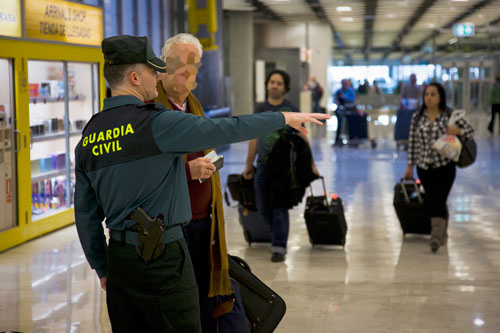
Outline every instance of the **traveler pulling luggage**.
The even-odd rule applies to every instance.
[[[228,255],[229,269],[229,273],[232,278],[238,282],[239,289],[246,315],[250,323],[252,332],[261,333],[273,332],[283,317],[286,311],[286,303],[282,298],[254,275],[251,272],[249,265],[241,258],[234,256]]]
[[[320,177],[323,185],[324,194],[320,196],[313,196],[311,187],[311,196],[307,197],[306,200],[305,219],[310,241],[313,246],[318,244],[325,245],[345,245],[345,239],[347,230],[347,226],[344,214],[344,210],[341,198],[336,195],[333,195],[329,204],[326,189],[323,177]]]
[[[418,180],[402,180],[394,186],[394,196],[393,203],[404,235],[408,233],[417,234],[422,234],[426,235],[431,233],[431,223],[430,218],[424,208],[423,187]]]

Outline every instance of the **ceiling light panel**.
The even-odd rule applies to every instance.
[[[326,15],[336,30],[340,32],[341,37],[343,38],[343,32],[362,32],[364,28],[364,22],[365,4],[364,0],[353,0],[349,1],[341,0],[319,0],[324,10]],[[351,11],[338,11],[337,7],[350,7]],[[345,18],[342,21],[341,18]]]
[[[376,31],[372,36],[372,46],[375,47],[386,47],[390,46],[396,37],[398,33],[399,32],[391,31]]]
[[[429,28],[428,24],[432,23],[436,25],[436,28],[440,28],[452,20],[456,17],[464,12],[474,5],[482,1],[483,0],[471,0],[467,2],[453,2],[446,0],[438,0],[422,17],[414,26],[413,30],[430,32],[433,28]],[[482,8],[487,8],[491,6],[491,4],[484,7]],[[469,17],[464,22],[469,21]],[[450,10],[453,6],[454,10]],[[492,1],[493,3],[496,1]],[[474,16],[472,15],[468,17]]]
[[[272,11],[277,15],[283,18],[284,21],[289,22],[299,22],[303,23],[308,22],[319,22],[319,21],[316,15],[305,1],[301,0],[278,1],[276,0],[259,0],[264,4]]]
[[[377,34],[381,32],[395,32],[396,34],[400,32],[421,4],[423,0],[407,2],[405,6],[396,6],[393,0],[382,0],[377,2],[377,7],[376,16],[374,24],[374,30]]]
[[[431,30],[421,30],[417,31],[413,30],[410,33],[405,36],[400,44],[400,45],[405,46],[412,47],[418,44],[425,38],[429,35],[430,31]]]
[[[363,32],[359,31],[355,32],[342,32],[341,35],[342,39],[347,47],[357,47],[362,48],[364,45],[364,36]]]
[[[489,22],[496,20],[500,17],[500,1],[492,1],[490,4],[478,10],[468,17],[465,21],[475,23],[476,27],[483,26],[487,26]]]
[[[245,0],[223,0],[223,10],[236,11],[252,11],[256,9],[247,1]]]

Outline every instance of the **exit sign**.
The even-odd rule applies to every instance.
[[[460,24],[454,24],[453,27],[453,35],[457,37],[467,37],[474,36],[475,32],[475,28],[474,23],[464,23]]]

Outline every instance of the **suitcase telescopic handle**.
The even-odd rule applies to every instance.
[[[405,179],[401,178],[400,181],[401,186],[405,200],[408,204],[410,201],[410,199],[408,193],[406,189],[405,183]],[[418,200],[421,205],[423,202],[423,198],[422,198],[416,182],[414,178],[413,179],[412,177],[411,182],[413,185],[417,194]]]
[[[321,179],[322,184],[323,188],[323,192],[325,197],[326,205],[328,205],[328,198],[325,184],[324,177],[322,176],[320,176],[316,179]],[[310,185],[310,192],[311,196],[313,196],[312,183]]]

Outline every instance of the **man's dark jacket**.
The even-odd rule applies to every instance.
[[[312,155],[308,144],[301,137],[294,133],[288,133],[280,132],[280,137],[269,154],[265,166],[266,173],[270,175],[271,182],[269,190],[271,194],[269,205],[274,208],[291,208],[301,202],[307,188],[313,180],[317,178],[312,169]]]

